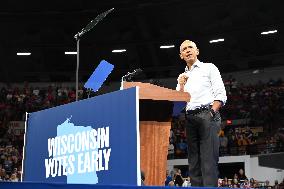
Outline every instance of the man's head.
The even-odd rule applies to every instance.
[[[185,40],[180,46],[180,58],[184,60],[186,63],[192,65],[197,59],[198,54],[199,56],[199,50],[194,42],[189,40]]]
[[[244,170],[242,169],[240,169],[239,172],[240,175],[243,175],[244,174]]]

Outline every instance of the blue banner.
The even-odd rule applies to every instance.
[[[140,152],[139,133],[138,102],[137,88],[130,88],[130,89],[119,91],[72,103],[37,112],[29,114],[27,122],[27,126],[25,138],[25,148],[23,172],[23,181],[44,182],[50,183],[103,184],[117,184],[140,185],[141,181],[140,172]]]

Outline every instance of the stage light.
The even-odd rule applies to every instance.
[[[265,35],[270,34],[277,33],[277,30],[269,30],[271,31],[267,31],[261,32],[261,35]]]
[[[254,74],[258,74],[260,71],[257,69],[252,72]]]
[[[32,54],[29,52],[18,52],[17,55],[20,56],[28,56]]]
[[[174,48],[176,46],[174,45],[163,45],[159,47],[162,49]]]
[[[213,39],[215,40],[210,40],[209,43],[213,43],[222,42],[225,40],[223,39]]]
[[[76,55],[77,53],[78,52],[73,52],[69,51],[71,52],[65,52],[66,55]]]
[[[116,49],[111,51],[114,53],[119,53],[126,52],[126,49]]]

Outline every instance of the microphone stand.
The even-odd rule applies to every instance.
[[[76,72],[76,101],[78,101],[78,82],[79,78],[78,80],[79,65],[79,46],[80,38],[78,38],[80,37],[76,38],[77,48],[77,57]]]
[[[121,90],[123,90],[123,82],[124,82],[126,77],[127,77],[132,73],[128,72],[126,75],[122,76],[121,81],[120,91]]]
[[[78,81],[79,63],[79,46],[80,40],[83,35],[89,31],[97,24],[107,16],[110,12],[114,10],[114,8],[112,8],[100,14],[93,20],[84,28],[73,37],[76,39],[77,45],[77,56],[76,73],[76,101],[78,101]]]

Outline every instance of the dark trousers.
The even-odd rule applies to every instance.
[[[217,112],[213,119],[211,115],[209,110],[205,110],[195,115],[187,114],[187,122],[186,129],[188,145],[188,154],[189,170],[189,174],[191,181],[192,186],[202,186],[217,187],[218,183],[218,172],[219,150],[219,138],[218,134],[220,130],[221,120],[219,112]]]

